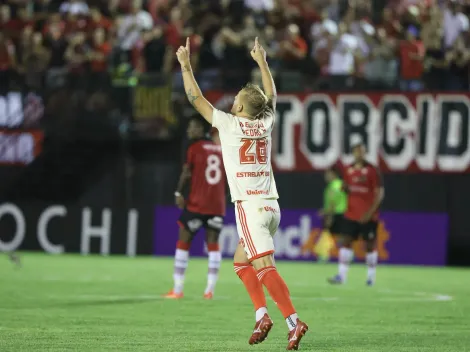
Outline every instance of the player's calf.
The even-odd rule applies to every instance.
[[[189,255],[190,243],[179,240],[176,247],[174,263],[174,272],[173,274],[174,284],[173,288],[168,294],[164,295],[165,298],[178,299],[183,297],[183,292],[185,276],[185,272],[188,266],[189,259]]]
[[[285,319],[289,330],[289,342],[287,348],[289,350],[297,350],[301,339],[305,334],[308,329],[307,325],[299,320],[295,309],[292,303],[287,285],[274,266],[267,266],[259,269],[257,274],[258,278],[266,287],[270,295],[277,305]],[[257,259],[257,265],[259,265],[260,261]],[[267,262],[265,258],[265,260],[261,262]]]
[[[368,252],[366,255],[367,275],[367,282],[366,282],[368,286],[371,286],[375,284],[376,276],[376,269],[378,261],[378,255],[377,251],[371,251],[373,252]]]
[[[237,250],[234,257],[235,260],[242,260],[247,262],[234,263],[234,270],[243,283],[253,303],[255,311],[255,319],[256,323],[252,334],[249,340],[249,344],[257,344],[262,342],[267,338],[268,334],[271,329],[273,324],[268,314],[266,300],[262,286],[257,277],[256,271],[253,267],[247,260],[241,252]]]
[[[338,274],[332,278],[328,279],[329,284],[342,284],[346,282],[350,264],[353,258],[354,253],[352,249],[347,247],[343,247],[339,249],[338,268]]]
[[[207,285],[204,294],[204,299],[212,299],[217,281],[222,258],[218,242],[214,243],[208,243],[207,247],[208,249],[208,272]]]

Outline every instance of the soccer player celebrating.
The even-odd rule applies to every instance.
[[[346,281],[348,269],[353,257],[352,243],[360,237],[362,237],[366,244],[367,284],[372,286],[375,282],[376,272],[376,268],[378,260],[378,254],[376,250],[376,241],[378,222],[378,209],[384,197],[384,189],[382,183],[381,175],[378,169],[365,160],[365,147],[362,143],[353,146],[352,152],[354,157],[354,163],[346,168],[343,176],[348,196],[348,200],[347,209],[344,215],[341,228],[342,242],[342,246],[339,251],[339,270],[337,275],[328,281],[333,284],[341,284]]]
[[[178,222],[180,226],[179,237],[176,248],[174,270],[174,288],[164,297],[175,299],[183,298],[183,288],[186,269],[188,265],[190,244],[195,234],[203,227],[205,228],[209,262],[207,286],[204,295],[205,299],[212,299],[221,262],[221,254],[219,250],[218,240],[223,224],[223,216],[225,215],[226,187],[225,174],[223,169],[221,147],[205,137],[205,121],[196,115],[189,122],[187,133],[190,144],[186,152],[185,161],[175,194],[175,200],[178,207],[183,210]],[[190,182],[190,193],[186,203],[182,193],[189,180]]]
[[[252,335],[249,340],[249,344],[256,344],[265,340],[273,325],[266,308],[266,300],[262,285],[264,285],[282,313],[289,328],[287,350],[297,350],[301,339],[308,330],[308,326],[299,320],[295,309],[291,301],[288,288],[276,269],[273,256],[274,250],[273,236],[277,230],[280,220],[280,211],[277,191],[271,165],[271,133],[274,125],[275,115],[276,89],[266,59],[266,53],[256,38],[251,55],[261,70],[264,92],[257,86],[249,84],[236,95],[230,114],[215,109],[203,96],[191,70],[189,41],[177,50],[177,58],[181,65],[185,90],[189,101],[202,116],[218,130],[222,148],[223,160],[233,201],[236,205],[236,220],[240,241],[234,256],[234,269],[244,284],[254,305],[256,324]]]

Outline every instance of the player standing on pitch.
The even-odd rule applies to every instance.
[[[249,84],[240,91],[235,98],[230,114],[215,109],[203,96],[194,77],[190,63],[189,38],[185,47],[181,46],[176,53],[182,69],[185,91],[190,102],[201,115],[218,130],[222,148],[223,160],[233,201],[236,205],[236,220],[240,241],[234,256],[234,269],[244,284],[255,307],[256,324],[252,335],[249,340],[249,344],[256,344],[265,340],[273,324],[267,312],[266,301],[262,285],[264,285],[284,316],[289,329],[287,350],[297,350],[301,339],[308,330],[308,326],[299,320],[295,309],[291,301],[288,288],[276,269],[273,256],[274,248],[273,236],[277,230],[280,220],[280,210],[277,199],[278,195],[271,167],[271,133],[274,125],[275,117],[276,89],[266,59],[266,53],[256,38],[251,55],[261,70],[264,93],[258,86]]]
[[[352,151],[354,158],[354,163],[346,168],[345,167],[343,178],[347,193],[347,209],[343,218],[341,227],[342,245],[339,251],[339,263],[338,274],[334,277],[328,280],[331,284],[341,284],[345,282],[347,278],[347,273],[354,254],[352,247],[353,242],[361,236],[364,240],[366,244],[367,285],[375,284],[376,268],[378,261],[378,254],[376,250],[376,245],[378,222],[378,210],[384,196],[384,190],[381,175],[379,170],[365,160],[365,147],[362,143],[353,146]]]
[[[221,255],[218,242],[220,232],[223,226],[223,218],[225,214],[226,192],[225,174],[223,169],[221,147],[205,136],[205,128],[206,122],[198,116],[194,116],[189,122],[187,133],[190,143],[185,156],[185,160],[175,195],[175,201],[178,207],[183,210],[178,222],[180,226],[179,237],[175,252],[174,275],[174,288],[163,297],[174,299],[183,298],[183,288],[186,269],[188,265],[190,244],[195,234],[204,226],[206,233],[206,241],[208,252],[208,277],[206,289],[204,295],[204,299],[212,299],[221,263]],[[183,197],[183,190],[190,180],[190,192],[187,202]]]

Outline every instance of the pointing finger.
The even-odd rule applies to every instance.
[[[255,47],[258,47],[259,45],[258,41],[258,37],[255,37]]]
[[[190,45],[190,39],[191,38],[187,37],[186,42],[186,48],[188,51],[189,53]]]

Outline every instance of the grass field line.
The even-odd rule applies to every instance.
[[[65,299],[84,300],[107,300],[111,301],[142,300],[168,300],[160,295],[148,294],[124,295],[89,294],[80,294],[76,295],[48,295],[47,298],[61,300]],[[447,295],[442,295],[430,294],[427,296],[391,297],[377,297],[377,301],[388,302],[439,302],[452,301],[454,297]],[[296,301],[321,301],[326,302],[337,301],[341,299],[340,297],[327,297],[305,296],[292,296],[291,298]],[[236,301],[244,299],[244,297],[236,296],[227,296],[223,295],[219,296],[215,295],[213,299],[216,300],[223,300]],[[184,300],[195,300],[199,301],[203,298],[199,295],[185,295]],[[344,298],[342,299],[346,300],[348,299]]]

